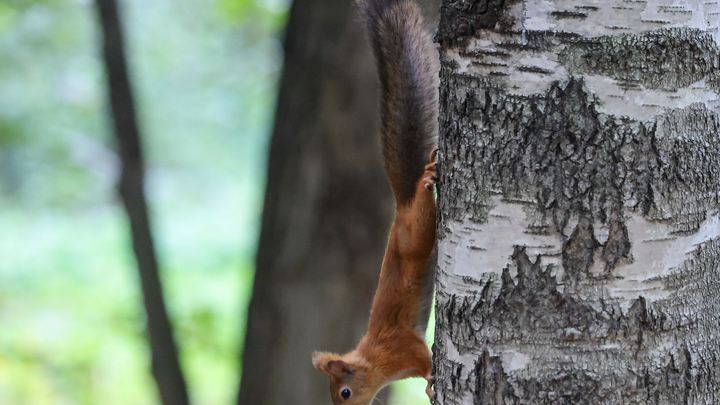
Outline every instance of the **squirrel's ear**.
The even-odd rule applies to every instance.
[[[343,360],[334,360],[328,362],[326,366],[328,371],[332,374],[336,376],[351,375],[355,374],[356,370]]]
[[[312,356],[312,362],[315,368],[316,368],[321,371],[323,371],[321,365],[324,363],[323,360],[327,355],[326,354],[321,352],[315,351]]]
[[[332,353],[315,352],[313,354],[312,361],[315,368],[330,377],[334,376],[337,377],[341,377],[345,375],[353,375],[356,371],[356,369],[344,361],[340,359],[340,356]]]
[[[331,361],[331,357],[329,353],[317,352],[317,351],[313,353],[312,362],[315,368],[326,375],[331,376],[331,374],[327,368],[327,364]]]

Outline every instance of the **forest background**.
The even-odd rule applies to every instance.
[[[116,184],[119,165],[111,129],[95,5],[90,0],[1,0],[0,5],[0,404],[158,404],[159,400],[151,373],[140,290],[125,215],[117,197]],[[192,403],[202,405],[231,404],[237,395],[246,311],[251,291],[265,179],[267,150],[282,59],[282,30],[288,14],[289,0],[127,0],[120,2],[128,56],[148,168],[148,196],[166,298]],[[390,401],[394,404],[423,403],[422,382],[398,384]]]

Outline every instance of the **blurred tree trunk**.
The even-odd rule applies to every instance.
[[[441,9],[441,101],[437,323],[435,347],[436,388],[440,404],[720,404],[720,172],[720,42],[718,2],[677,2],[671,7],[643,1],[609,0],[604,2],[526,1],[448,2]]]
[[[243,371],[238,401],[239,405],[265,405],[276,404],[315,405],[330,402],[327,378],[315,370],[310,362],[312,351],[318,349],[342,352],[353,349],[366,330],[370,307],[375,290],[393,211],[393,200],[380,155],[379,137],[377,75],[356,7],[351,0],[295,0],[292,5],[285,37],[285,59],[269,156],[268,178],[257,258],[255,282],[250,306],[242,365]]]
[[[119,191],[130,222],[133,248],[137,262],[147,317],[147,328],[150,340],[152,369],[163,405],[183,405],[189,402],[184,378],[178,360],[177,351],[165,305],[152,238],[144,190],[144,172],[140,138],[124,52],[122,32],[116,0],[97,0],[96,4],[98,9],[103,32],[103,53],[108,83],[108,89],[116,138],[122,165],[122,170],[119,182]]]

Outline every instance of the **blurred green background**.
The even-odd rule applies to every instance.
[[[116,197],[115,184],[118,164],[106,109],[106,91],[100,54],[96,11],[91,0],[0,0],[0,404],[159,404],[151,374],[140,292],[125,214]],[[250,294],[265,175],[266,151],[274,109],[276,83],[282,64],[281,31],[287,16],[290,0],[127,0],[121,2],[126,44],[148,167],[148,195],[164,286],[192,402],[199,405],[234,404],[240,372],[239,355],[244,333],[245,311]],[[391,402],[395,404],[426,403],[423,380],[400,383]]]

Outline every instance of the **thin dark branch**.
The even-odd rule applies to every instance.
[[[147,324],[152,356],[152,371],[158,387],[163,405],[185,405],[189,404],[185,381],[178,360],[177,351],[164,301],[150,226],[144,190],[144,174],[142,153],[131,87],[129,81],[117,4],[115,0],[96,0],[104,36],[103,53],[107,74],[109,97],[117,142],[122,165],[122,170],[119,182],[119,192],[130,222],[133,248],[137,261],[147,317]]]

